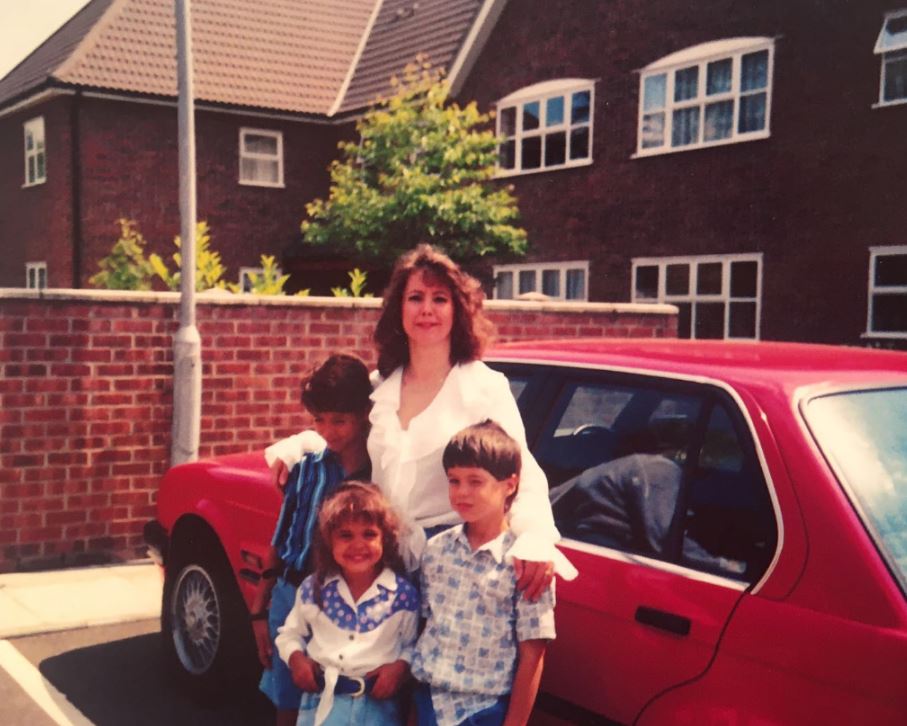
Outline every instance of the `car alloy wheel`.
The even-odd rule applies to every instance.
[[[215,584],[207,571],[198,565],[192,563],[181,570],[172,591],[170,621],[173,643],[176,654],[185,670],[194,675],[202,675],[211,669],[217,654],[222,632],[222,612]]]

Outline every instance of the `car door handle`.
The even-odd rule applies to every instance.
[[[639,606],[636,611],[635,616],[636,621],[642,624],[661,629],[674,634],[685,636],[689,634],[691,627],[691,622],[689,618],[672,613],[653,608],[643,606]]]

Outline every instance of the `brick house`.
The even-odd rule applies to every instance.
[[[196,0],[200,217],[209,218],[228,267],[252,265],[260,252],[292,249],[303,201],[327,193],[325,167],[337,139],[352,134],[352,118],[386,88],[387,77],[420,50],[448,71],[455,96],[497,111],[501,178],[515,187],[531,246],[530,256],[514,265],[502,259],[494,267],[496,298],[539,291],[556,298],[671,303],[680,307],[680,336],[780,339],[903,346],[907,343],[907,205],[901,201],[907,182],[907,0],[775,0],[746,4],[723,0],[633,2],[629,0],[429,0],[298,3],[328,22],[318,32],[304,22],[295,30],[309,33],[300,79],[333,67],[331,92],[318,102],[247,118],[240,111],[263,103],[228,95],[256,85],[228,64],[233,46],[214,52],[212,91],[204,91],[203,46],[232,36],[201,31],[214,4],[240,27],[286,5],[261,3],[253,17],[240,13],[241,2]],[[20,284],[29,262],[41,258],[72,261],[73,273],[46,271],[50,284],[83,284],[95,257],[112,242],[111,220],[126,214],[140,219],[149,238],[176,228],[174,83],[141,92],[166,105],[140,104],[137,90],[91,92],[71,71],[75,52],[44,93],[67,92],[33,102],[8,93],[11,82],[55,37],[0,83],[0,156],[6,169],[22,168],[22,134],[39,118],[47,138],[47,179],[40,202],[23,198],[34,189],[0,178],[0,233],[10,251],[35,232],[34,213],[47,223],[23,251],[0,260],[0,284]],[[243,128],[281,133],[285,182],[281,190],[240,185]],[[80,14],[84,48],[118,27],[116,18],[140,11],[170,17],[167,0],[95,0]],[[81,184],[65,182],[71,168],[82,168]],[[72,239],[72,251],[39,247]],[[51,146],[73,149],[54,162]],[[75,149],[67,140],[80,135],[87,139]],[[159,60],[173,49],[155,46]],[[291,99],[309,98],[296,86]],[[267,133],[252,140],[267,147]],[[282,59],[300,50],[288,45]]]

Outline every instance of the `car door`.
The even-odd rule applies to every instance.
[[[563,549],[581,573],[574,582],[558,582],[557,640],[549,647],[542,690],[551,698],[620,723],[631,723],[651,698],[706,671],[724,626],[747,587],[764,572],[777,544],[774,514],[745,421],[731,394],[717,387],[653,376],[552,367],[546,370],[548,395],[523,403],[536,457],[548,476],[556,521],[564,539]]]

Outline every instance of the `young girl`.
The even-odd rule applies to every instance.
[[[413,585],[404,576],[397,541],[399,526],[397,518],[375,485],[349,481],[324,501],[318,519],[318,529],[314,544],[315,573],[303,580],[284,626],[280,628],[275,642],[281,658],[288,664],[295,682],[303,691],[297,726],[361,723],[379,726],[402,723],[402,712],[394,696],[408,673],[418,626],[419,596]]]

